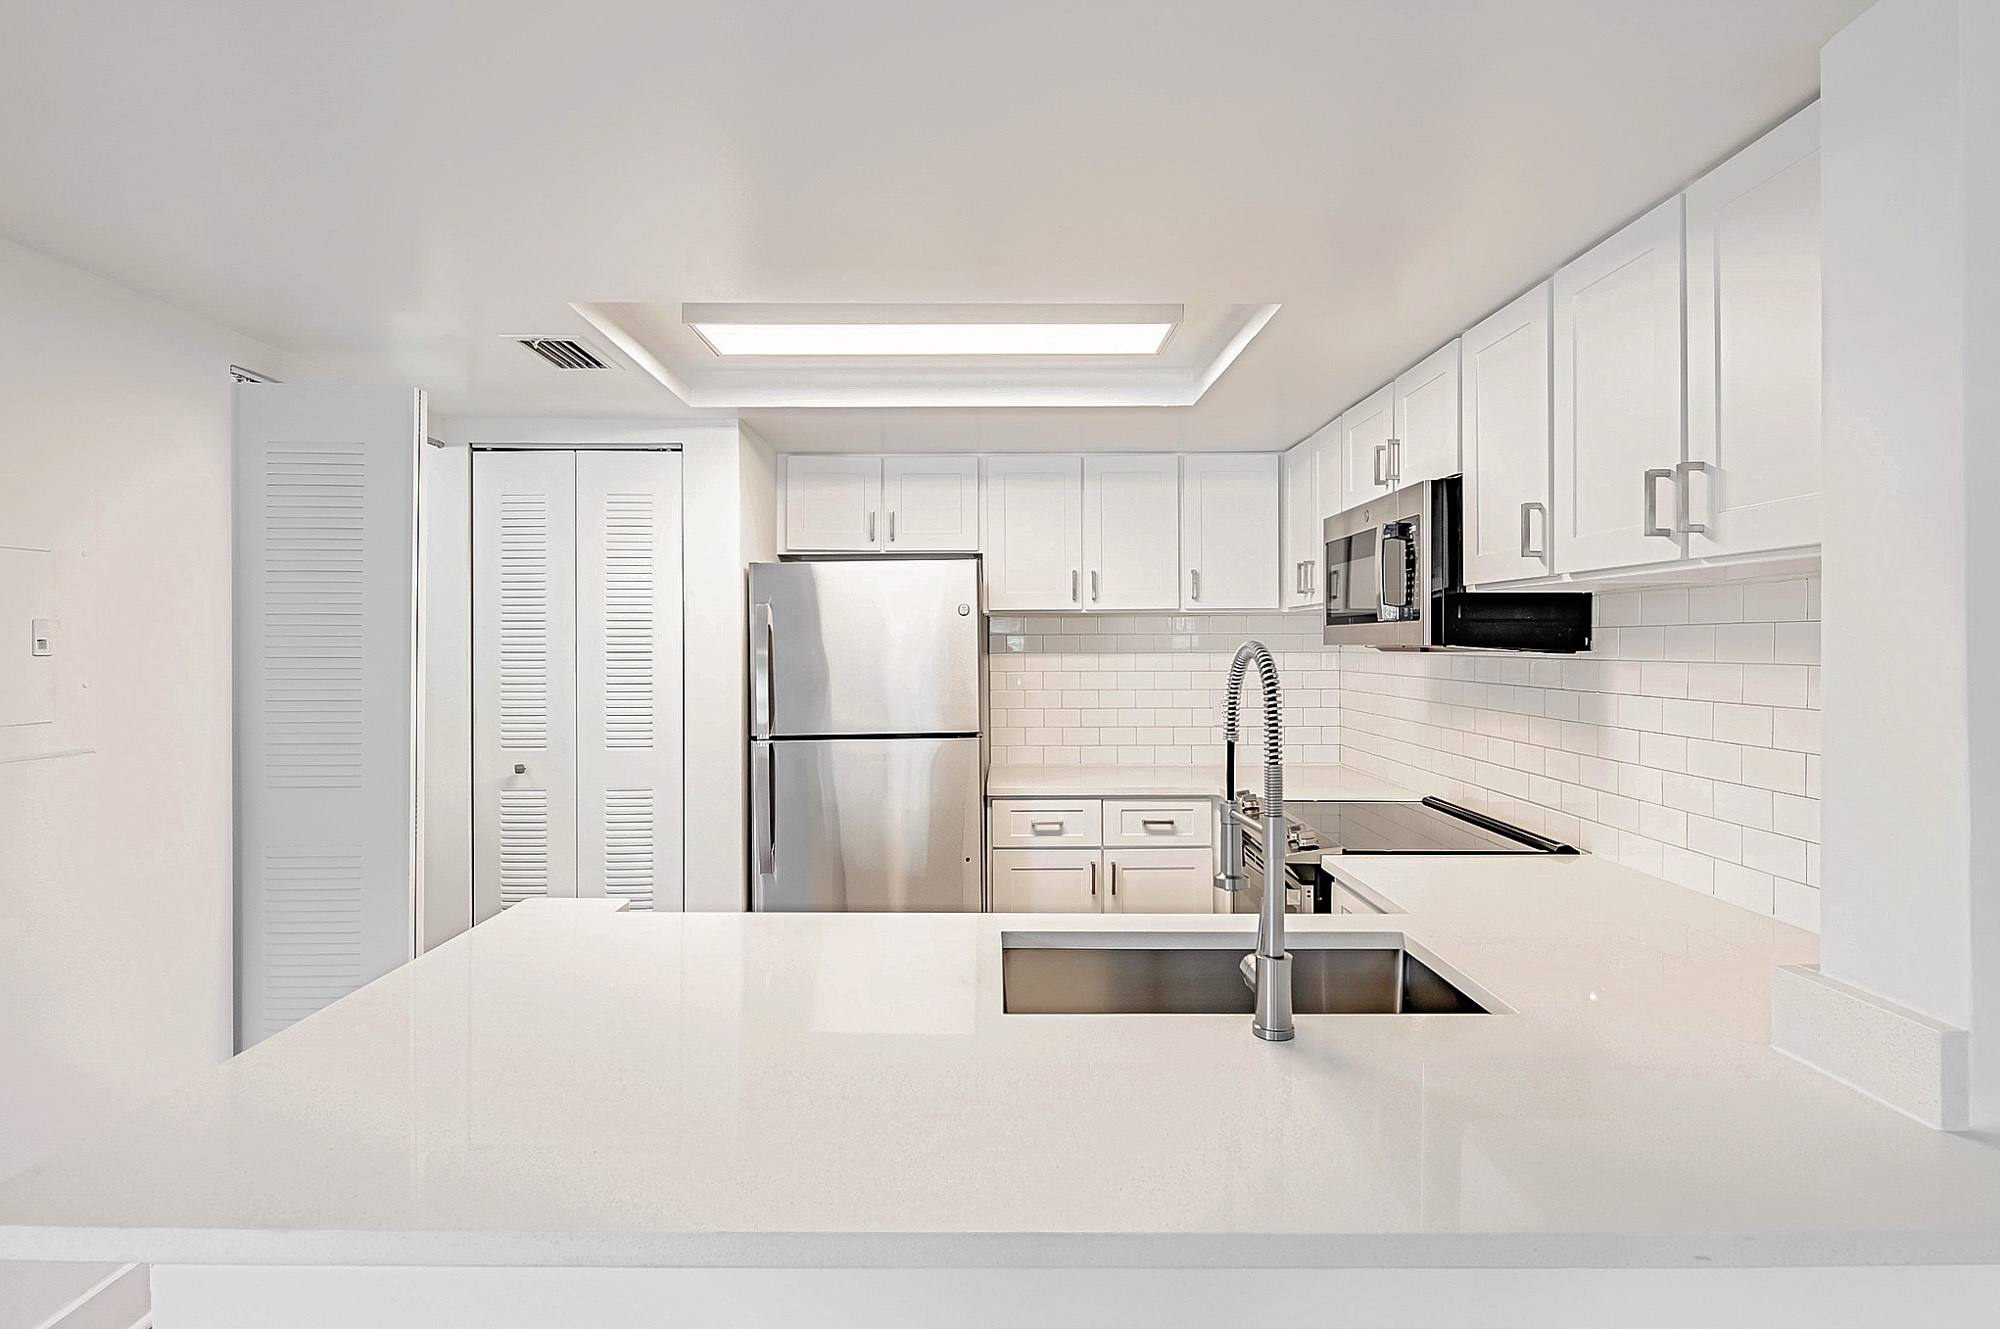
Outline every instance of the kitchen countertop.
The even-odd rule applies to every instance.
[[[1296,929],[1406,933],[1517,1010],[1503,1015],[1300,1017],[1294,1043],[1262,1044],[1244,1016],[1008,1016],[1001,1011],[1001,934],[1037,930],[1235,931],[1248,946],[1254,919],[1213,917],[617,913],[607,901],[528,901],[0,1186],[0,1258],[196,1264],[730,1266],[1661,1266],[2000,1262],[2000,1149],[1922,1127],[1768,1048],[1770,969],[1815,957],[1811,935],[1590,856],[1336,860],[1337,869],[1408,912],[1297,920]]]
[[[987,797],[1045,797],[1221,796],[1223,783],[1222,766],[992,766],[987,773]],[[1350,767],[1335,765],[1286,765],[1284,773],[1285,797],[1303,800],[1414,800],[1421,796],[1387,780]],[[1262,790],[1262,775],[1253,755],[1238,771],[1238,786]]]

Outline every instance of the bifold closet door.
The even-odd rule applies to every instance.
[[[561,451],[476,452],[473,459],[473,771],[474,793],[473,916],[476,923],[527,897],[577,895],[575,850],[577,677],[576,586],[576,453]]]
[[[600,451],[576,453],[576,838],[578,894],[623,897],[632,908],[679,910],[682,906],[682,647],[680,501],[681,455],[656,451]]]

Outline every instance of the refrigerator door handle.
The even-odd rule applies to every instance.
[[[752,605],[751,649],[752,653],[751,683],[752,687],[752,736],[758,738],[770,738],[774,729],[775,673],[774,648],[774,619],[771,606],[767,601]]]
[[[765,744],[764,762],[752,762],[752,804],[754,849],[757,875],[768,878],[775,873],[776,843],[775,810],[776,758],[776,744]]]

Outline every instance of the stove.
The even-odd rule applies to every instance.
[[[1319,863],[1328,854],[1401,854],[1476,855],[1526,853],[1576,854],[1576,848],[1438,798],[1428,797],[1418,801],[1366,800],[1318,801],[1285,800],[1287,912],[1335,912],[1333,882]],[[1255,913],[1260,906],[1264,857],[1261,830],[1245,830],[1245,889],[1231,897],[1232,913]],[[1249,793],[1239,795],[1248,816],[1261,819],[1262,799]]]

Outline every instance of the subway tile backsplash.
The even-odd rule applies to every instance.
[[[1340,652],[1342,752],[1346,763],[1473,807],[1784,921],[1817,929],[1819,868],[1819,578],[1811,575],[1770,582],[1597,592],[1595,650],[1575,657]]]
[[[1222,694],[1229,662],[1242,639],[1257,636],[1275,651],[1285,692],[1287,761],[1347,764],[1443,796],[1787,922],[1817,929],[1819,865],[1819,578],[1795,576],[1769,581],[1597,592],[1596,649],[1575,657],[1466,653],[1422,654],[1324,648],[1312,615],[996,616],[990,620],[991,737],[995,764],[1220,763]],[[1254,707],[1245,707],[1245,741],[1260,730]]]
[[[990,737],[993,763],[1069,765],[1178,764],[1219,765],[1222,759],[1222,707],[1229,665],[1242,641],[1255,637],[1270,647],[1279,664],[1286,705],[1284,719],[1286,760],[1305,763],[1339,763],[1340,655],[1325,649],[1310,615],[1072,615],[993,617],[989,622]],[[1241,719],[1243,742],[1262,742],[1261,703],[1253,687]]]

